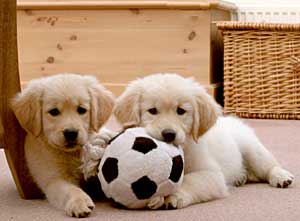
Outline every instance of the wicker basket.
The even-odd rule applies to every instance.
[[[235,22],[222,22],[217,24],[218,28],[222,31],[224,40],[224,109],[225,113],[233,113],[241,117],[250,118],[285,119],[300,119],[300,25],[280,24],[255,23]]]

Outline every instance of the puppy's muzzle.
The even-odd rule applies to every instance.
[[[161,133],[162,136],[165,142],[170,143],[174,141],[176,137],[176,132],[172,129],[164,129]]]
[[[67,128],[69,129],[65,129],[63,132],[65,139],[66,143],[67,141],[68,146],[72,147],[72,146],[76,145],[78,136],[78,130],[77,130],[73,128]]]

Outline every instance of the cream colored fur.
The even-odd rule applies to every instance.
[[[200,85],[191,79],[186,78],[173,74],[156,74],[132,82],[121,96],[117,99],[114,111],[116,118],[125,126],[144,126],[148,133],[154,137],[163,140],[162,131],[166,129],[171,129],[176,132],[176,137],[172,143],[183,146],[185,158],[185,173],[182,186],[177,192],[163,200],[152,203],[149,207],[155,209],[165,204],[167,208],[182,208],[197,203],[225,197],[229,194],[229,187],[242,185],[248,181],[257,181],[266,182],[275,187],[287,187],[293,182],[294,178],[292,174],[282,168],[278,162],[259,140],[253,131],[240,120],[233,117],[223,117],[220,106],[206,92]],[[178,114],[178,108],[185,109],[185,113]],[[156,108],[157,114],[151,113],[151,108]]]
[[[33,177],[38,185],[45,194],[50,203],[57,208],[65,210],[69,216],[84,217],[90,214],[95,205],[91,199],[79,186],[79,182],[82,178],[82,174],[78,167],[81,165],[80,154],[82,147],[99,129],[109,117],[114,103],[114,99],[111,93],[101,86],[94,77],[71,74],[62,74],[54,76],[33,80],[28,85],[23,91],[16,96],[12,103],[12,108],[21,125],[27,132],[25,143],[25,155],[28,166]],[[78,131],[78,137],[75,144],[69,145],[65,138],[63,132],[67,129],[74,129]],[[58,116],[52,116],[49,111],[54,109],[60,110]],[[78,113],[78,107],[86,109],[85,113]]]

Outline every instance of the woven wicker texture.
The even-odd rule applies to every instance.
[[[225,113],[233,113],[241,117],[250,118],[292,119],[300,119],[300,25],[295,25],[265,24],[233,22],[219,23],[218,27],[223,31],[224,45],[224,109]]]

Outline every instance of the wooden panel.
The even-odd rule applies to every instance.
[[[2,124],[2,120],[0,117],[0,149],[4,148],[4,129]]]
[[[102,82],[108,84],[126,84],[137,77],[159,72],[176,72],[186,76],[193,76],[203,84],[211,84],[209,59],[210,51],[210,41],[209,30],[210,17],[208,10],[185,10],[88,10],[63,11],[39,10],[18,10],[19,55],[21,80],[27,81],[33,78],[64,72],[72,72],[86,74],[94,74]]]
[[[230,20],[231,16],[229,11],[219,10],[214,10],[216,9],[212,10],[211,11],[211,22],[210,26],[211,48],[211,53],[210,57],[211,61],[210,63],[211,67],[210,72],[212,74],[211,79],[213,79],[213,83],[223,82],[223,41],[221,32],[220,32],[216,26],[216,21],[221,21]]]
[[[106,0],[93,0],[88,2],[126,2],[124,3],[133,2],[144,2],[145,4],[148,2],[161,2],[162,4],[168,2],[182,2],[186,3],[191,2],[196,2],[206,4],[208,4],[213,1],[205,0],[191,0],[183,2],[185,1],[183,0],[169,0],[165,1],[161,0],[125,0],[114,0],[110,1]],[[82,2],[83,4],[87,2],[86,1],[82,0],[48,0],[44,1],[40,0],[19,0],[16,2],[20,3],[25,2],[36,2],[34,3],[42,2],[46,2],[50,3],[57,2]]]
[[[104,84],[105,87],[111,91],[117,96],[121,95],[121,94],[125,89],[127,85],[126,84],[122,85],[114,84]],[[204,87],[209,94],[214,97],[216,97],[221,86],[221,84],[213,84],[209,85],[204,85]]]
[[[200,10],[215,9],[232,10],[236,10],[235,5],[229,2],[224,1],[212,0],[190,0],[188,1],[182,0],[125,0],[64,0],[18,0],[18,9],[47,9],[58,10],[91,9],[128,9],[132,8],[149,9],[175,9],[188,10],[193,9]]]
[[[33,182],[26,165],[24,154],[24,139],[25,133],[20,126],[14,115],[9,107],[10,100],[20,89],[20,84],[18,70],[17,38],[16,23],[16,1],[12,0],[1,0],[0,3],[0,75],[0,120],[3,124],[4,133],[5,133],[3,138],[6,158],[18,190],[22,198],[31,198],[40,197],[41,193],[37,187]]]
[[[124,91],[127,85],[128,84],[116,84],[104,83],[103,86],[105,86],[108,90],[112,91],[115,96],[117,96],[121,95]],[[216,97],[218,94],[219,88],[220,88],[222,84],[213,84],[209,85],[204,85],[204,87],[208,93],[212,96]],[[25,88],[28,82],[23,82],[21,86],[23,90],[24,87]]]

